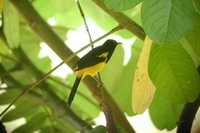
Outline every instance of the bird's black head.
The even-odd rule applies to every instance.
[[[117,45],[121,43],[118,43],[117,41],[110,39],[108,40],[104,43],[102,48],[106,51],[108,51],[108,55],[106,63],[107,62],[108,62],[112,55]]]
[[[107,47],[114,47],[115,48],[119,43],[120,45],[120,43],[112,39],[107,40],[104,44],[105,45],[107,45]]]

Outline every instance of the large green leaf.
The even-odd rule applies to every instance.
[[[188,0],[177,0],[144,0],[142,6],[141,10],[141,14],[142,24],[146,33],[154,42],[159,43],[174,43],[179,41],[182,37],[188,33],[192,26],[194,21],[195,11],[192,4],[192,1]]]
[[[4,33],[9,46],[11,47],[9,48],[14,48],[18,47],[19,41],[19,19],[18,14],[16,10],[12,4],[7,0],[4,0],[4,4],[3,19],[3,26],[4,24],[3,29]]]
[[[170,45],[156,45],[154,44],[152,49],[151,52],[149,64],[149,72],[151,80],[152,80],[156,87],[161,93],[164,96],[173,102],[182,103],[184,103],[188,101],[191,102],[196,99],[200,92],[200,77],[194,64],[194,63],[191,58],[188,54],[182,47],[180,44]]]
[[[107,7],[116,11],[122,11],[127,10],[132,8],[141,2],[143,0],[104,0],[104,2]]]
[[[153,101],[150,107],[149,106],[149,111],[150,117],[153,123],[157,128],[162,130],[164,129],[171,130],[176,127],[181,111],[183,106],[181,105],[176,104],[171,102],[164,97],[157,91],[155,94]]]

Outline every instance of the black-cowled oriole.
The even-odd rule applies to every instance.
[[[70,107],[76,92],[79,84],[81,80],[81,79],[85,78],[85,76],[89,75],[93,77],[94,76],[100,71],[109,60],[111,57],[113,53],[115,48],[119,43],[114,40],[110,39],[111,40],[107,40],[102,46],[99,46],[93,49],[85,55],[79,60],[78,61],[73,67],[76,73],[76,77],[77,76],[71,91],[69,96],[68,99],[68,107]]]

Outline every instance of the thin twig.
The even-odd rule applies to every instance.
[[[77,4],[81,15],[83,19],[85,27],[89,37],[90,42],[92,49],[94,48],[92,38],[90,33],[89,28],[86,21],[85,16],[80,4],[79,0],[77,0]]]

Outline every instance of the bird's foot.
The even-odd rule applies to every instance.
[[[99,88],[103,88],[104,85],[102,81],[99,81],[97,87]]]

